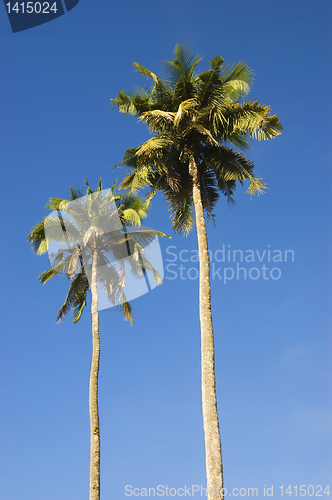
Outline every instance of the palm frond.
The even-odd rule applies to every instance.
[[[47,252],[48,246],[45,237],[45,233],[44,222],[46,217],[44,217],[44,219],[40,222],[34,226],[30,234],[27,235],[27,238],[30,243],[33,250],[37,255],[41,255]]]
[[[253,175],[250,175],[249,180],[250,178],[250,183],[246,192],[252,195],[256,193],[259,195],[264,194],[264,189],[268,189],[266,185],[261,182],[262,180],[261,178],[257,178]]]
[[[219,100],[215,98],[215,90],[220,88],[220,72],[224,61],[222,57],[218,56],[210,60],[210,68],[209,70],[199,74],[200,86],[199,84],[198,92],[200,107],[203,108],[208,105],[218,104]]]
[[[81,269],[82,255],[80,247],[79,246],[74,249],[74,250],[71,256],[68,264],[67,273],[70,279],[71,278],[72,278],[76,272]]]
[[[241,184],[247,179],[252,180],[253,176],[252,171],[254,167],[253,163],[248,160],[243,154],[235,151],[232,148],[222,147],[217,150],[212,148],[206,158],[206,164],[214,170],[219,189],[226,197],[230,204],[235,204],[233,197],[237,181]]]
[[[241,80],[231,80],[224,83],[223,86],[224,98],[224,102],[235,103],[241,98],[249,93],[250,89],[249,85],[245,82]]]
[[[251,133],[251,137],[260,140],[266,140],[271,139],[278,136],[283,132],[283,128],[278,118],[275,114],[271,116],[267,116],[260,124],[259,128]]]
[[[133,62],[133,66],[135,67],[136,71],[140,73],[153,79],[155,83],[159,83],[159,79],[154,73],[135,62]]]
[[[173,142],[173,140],[166,134],[158,134],[158,135],[151,138],[141,145],[141,146],[135,155],[139,156],[143,154],[151,151],[164,149],[168,147],[170,147]]]
[[[53,212],[52,214],[44,219],[45,240],[48,246],[50,241],[57,242],[63,244],[65,243],[69,246],[77,244],[81,239],[81,235],[73,221],[67,219],[63,220],[61,216]]]
[[[58,198],[53,198],[53,196],[45,206],[46,209],[49,209],[54,211],[61,210],[65,205],[69,203],[69,200]]]
[[[220,146],[219,142],[215,139],[210,131],[201,124],[199,123],[194,123],[192,126],[192,130],[196,130],[200,134],[204,136],[205,141],[209,144],[216,146],[217,148]]]
[[[120,219],[122,215],[126,210],[134,210],[138,215],[140,219],[143,219],[147,217],[150,207],[146,200],[134,195],[128,191],[127,191],[122,199],[122,209],[120,215]],[[136,224],[134,224],[139,226],[141,224],[141,220]]]
[[[80,319],[83,309],[86,304],[86,296],[89,289],[89,284],[88,279],[85,273],[79,273],[72,281],[64,303],[60,309],[57,316],[56,321],[57,323],[61,322],[68,312],[72,312],[74,316],[73,322],[76,323]]]
[[[71,201],[84,197],[84,191],[79,188],[74,188],[70,186],[69,187],[69,188],[71,196]]]
[[[166,130],[171,127],[174,121],[174,113],[167,112],[160,110],[153,110],[142,113],[138,119],[139,121],[143,121],[148,124],[150,131],[161,131]]]
[[[45,271],[38,276],[38,280],[43,284],[45,284],[50,278],[63,272],[65,265],[65,261],[63,260],[56,265],[50,269]]]
[[[232,82],[241,82],[246,85],[244,88],[246,91],[250,89],[250,85],[252,84],[254,75],[253,71],[249,68],[245,62],[240,61],[231,67],[229,65],[225,65],[222,70],[220,75],[223,83],[224,84]]]
[[[132,309],[130,304],[127,300],[120,305],[121,309],[122,308],[124,315],[124,319],[130,322],[133,327],[134,322],[133,320]]]
[[[118,108],[120,112],[127,114],[135,115],[137,113],[140,106],[146,102],[145,99],[140,98],[139,96],[132,98],[123,91],[119,91],[118,98],[110,99],[113,106]]]
[[[219,190],[215,172],[213,168],[207,167],[203,161],[200,166],[199,174],[200,178],[201,198],[202,198],[203,208],[207,211],[208,216],[212,217],[212,211],[216,204],[219,197]]]
[[[183,117],[187,115],[189,111],[190,110],[198,105],[198,103],[196,99],[192,98],[181,102],[179,106],[176,114],[173,121],[174,121],[174,125],[176,126],[179,124]]]
[[[141,223],[141,218],[139,214],[135,209],[131,208],[128,208],[124,210],[122,214],[122,219],[132,225],[134,225],[139,226]]]
[[[164,61],[163,66],[166,74],[165,75],[164,80],[174,84],[177,82],[182,75],[186,76],[189,81],[192,78],[194,69],[202,59],[198,54],[194,52],[189,48],[181,44],[176,44],[174,51],[173,57],[173,61]]]
[[[128,172],[123,179],[119,186],[120,189],[124,189],[128,190],[129,189],[132,194],[135,194],[138,189],[143,188],[150,185],[150,181],[149,177],[150,173],[148,166],[141,165],[135,169]]]
[[[164,192],[166,197],[166,199],[170,206],[171,217],[173,229],[177,232],[189,234],[194,225],[194,207],[193,203],[192,196],[188,193],[181,191],[177,193],[170,189],[166,189]]]
[[[224,130],[224,138],[227,139],[227,137],[235,132],[239,132],[243,134],[249,134],[251,138],[264,140],[275,137],[283,132],[283,130],[278,118],[277,115],[269,116],[270,107],[261,104],[257,101],[252,102],[248,101],[248,102],[241,104],[225,105],[223,108],[224,123],[221,125]]]

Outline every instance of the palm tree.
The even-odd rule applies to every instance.
[[[277,115],[269,115],[270,107],[257,102],[239,102],[249,91],[253,73],[243,61],[231,66],[225,65],[222,57],[218,56],[211,60],[209,70],[195,75],[195,69],[201,58],[179,43],[175,48],[173,60],[164,63],[164,76],[160,77],[135,62],[136,71],[152,79],[152,86],[137,88],[131,94],[120,91],[117,98],[110,100],[121,112],[134,115],[147,124],[149,129],[154,135],[143,144],[126,151],[123,161],[130,169],[120,187],[131,188],[133,193],[138,188],[150,186],[149,199],[158,189],[163,192],[170,206],[173,228],[178,232],[189,233],[196,221],[199,256],[199,309],[201,332],[202,405],[205,441],[208,498],[223,499],[223,477],[220,436],[216,396],[214,339],[211,310],[210,271],[205,215],[213,218],[213,209],[222,192],[230,203],[235,203],[232,197],[237,182],[250,181],[248,189],[249,194],[262,193],[266,186],[253,173],[254,166],[240,150],[248,148],[248,139],[272,139],[283,131]]]
[[[130,193],[125,195],[114,192],[115,185],[109,190],[103,191],[100,180],[97,192],[92,191],[88,185],[86,196],[83,191],[70,188],[71,200],[51,198],[46,208],[53,210],[52,214],[44,219],[34,227],[28,237],[37,256],[48,252],[52,263],[52,268],[44,272],[38,277],[43,285],[52,277],[65,272],[71,282],[64,304],[57,314],[57,322],[61,321],[70,310],[74,315],[74,324],[80,319],[85,305],[88,291],[91,290],[92,338],[93,342],[89,392],[90,427],[90,500],[100,500],[100,444],[98,398],[98,380],[100,353],[98,297],[103,292],[111,304],[121,306],[125,319],[133,323],[132,310],[125,294],[125,260],[130,263],[131,271],[137,276],[144,276],[148,271],[152,271],[156,282],[161,283],[160,275],[148,260],[144,250],[157,236],[167,236],[160,232],[149,229],[135,229],[134,226],[140,226],[142,218],[147,216],[148,204]]]

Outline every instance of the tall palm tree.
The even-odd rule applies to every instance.
[[[147,124],[149,129],[154,135],[143,144],[126,151],[123,161],[130,169],[120,187],[129,188],[134,192],[138,188],[150,186],[148,198],[153,196],[157,190],[161,190],[170,204],[172,221],[175,231],[188,233],[196,222],[199,256],[199,309],[201,333],[202,406],[205,440],[208,498],[223,499],[223,477],[220,436],[216,396],[214,339],[211,310],[210,271],[205,216],[213,217],[213,209],[222,192],[230,203],[235,203],[232,197],[237,182],[249,181],[248,193],[263,192],[265,185],[253,173],[254,166],[240,150],[248,148],[248,139],[272,139],[283,131],[277,115],[269,115],[270,107],[257,101],[240,103],[241,99],[249,92],[253,73],[243,61],[231,67],[225,65],[222,56],[211,59],[209,70],[196,74],[195,69],[201,58],[179,43],[175,48],[173,60],[164,63],[164,76],[160,77],[135,62],[136,71],[152,79],[152,86],[137,88],[131,93],[120,91],[117,98],[110,100],[121,112],[134,115]]]
[[[53,210],[52,214],[44,219],[34,227],[28,237],[34,251],[39,255],[48,252],[52,262],[52,268],[38,276],[43,285],[52,277],[65,272],[71,282],[64,304],[57,314],[57,322],[61,321],[70,310],[74,315],[74,324],[80,319],[86,302],[88,290],[91,290],[92,339],[93,341],[89,391],[90,430],[90,500],[100,500],[100,444],[98,398],[98,380],[100,353],[98,300],[100,293],[104,293],[111,304],[121,306],[125,319],[133,323],[132,310],[125,293],[125,260],[130,263],[131,271],[137,276],[144,276],[148,271],[152,271],[156,282],[161,283],[160,274],[149,261],[144,250],[157,236],[167,236],[160,232],[149,229],[135,229],[147,215],[148,203],[131,194],[115,193],[114,186],[109,190],[103,191],[100,180],[97,192],[92,191],[88,185],[86,196],[83,191],[70,188],[71,200],[51,198],[46,208]]]

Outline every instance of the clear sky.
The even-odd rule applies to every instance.
[[[213,266],[212,299],[215,335],[217,389],[226,488],[257,488],[262,499],[264,486],[274,486],[274,497],[280,497],[280,486],[321,485],[332,490],[331,327],[330,300],[331,205],[329,201],[331,158],[331,2],[327,1],[121,1],[82,0],[72,11],[50,23],[12,35],[4,6],[0,8],[1,126],[1,269],[0,426],[0,500],[88,500],[89,464],[88,384],[91,355],[91,319],[88,306],[78,324],[72,325],[70,315],[60,324],[55,324],[56,313],[65,299],[68,282],[63,275],[42,286],[36,277],[49,266],[47,256],[35,257],[26,239],[27,232],[47,213],[44,207],[50,196],[67,198],[69,185],[83,187],[86,175],[93,188],[101,175],[106,189],[123,176],[122,170],[111,171],[128,147],[136,146],[148,138],[147,129],[133,117],[121,115],[109,105],[120,89],[128,90],[147,81],[132,69],[133,60],[157,73],[163,60],[171,59],[175,44],[182,41],[204,57],[198,69],[205,70],[211,58],[220,55],[231,64],[244,59],[256,74],[250,98],[270,105],[283,124],[284,134],[272,141],[254,142],[247,155],[255,164],[255,172],[270,188],[264,196],[251,198],[239,185],[234,209],[221,197],[216,210],[217,225],[207,224]],[[101,351],[100,386],[101,451],[101,500],[126,499],[125,486],[142,487],[205,485],[204,442],[201,409],[197,262],[185,261],[197,247],[194,230],[187,238],[173,234],[166,205],[160,194],[155,200],[146,224],[172,235],[172,240],[161,241],[165,270],[164,284],[132,302],[135,324],[132,328],[115,308],[100,312]],[[256,261],[239,263],[246,269],[236,276],[236,262],[220,262],[223,250],[254,251]],[[264,280],[262,265],[268,267]]]

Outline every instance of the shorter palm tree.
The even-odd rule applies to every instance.
[[[148,206],[147,202],[131,194],[116,193],[114,184],[111,189],[103,191],[101,179],[97,191],[92,191],[87,183],[86,195],[83,191],[70,188],[71,200],[51,198],[46,208],[53,210],[52,214],[44,219],[34,227],[28,237],[36,254],[41,255],[48,252],[52,263],[52,268],[44,272],[38,277],[43,285],[52,277],[62,273],[66,273],[71,283],[65,300],[57,315],[57,322],[61,321],[70,310],[74,315],[74,324],[79,320],[86,304],[88,291],[91,290],[92,299],[91,304],[93,349],[90,377],[89,402],[90,418],[90,500],[100,500],[100,444],[98,398],[98,380],[100,352],[98,298],[102,292],[107,298],[109,306],[116,305],[123,310],[124,318],[133,324],[132,310],[125,293],[126,279],[126,262],[130,264],[131,272],[136,276],[141,277],[152,271],[156,283],[161,283],[159,272],[149,261],[146,255],[146,247],[158,236],[167,236],[161,232],[150,229],[137,229],[141,224],[141,219],[147,216]]]

